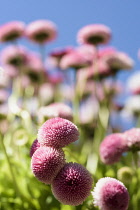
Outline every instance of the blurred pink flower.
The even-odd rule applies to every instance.
[[[59,67],[59,64],[62,57],[67,54],[73,50],[73,47],[69,46],[61,49],[60,47],[60,49],[58,48],[53,50],[49,55],[50,58],[53,59],[56,67]]]
[[[11,21],[13,22],[9,22],[4,24],[0,26],[0,42],[4,42],[13,41],[23,36],[24,31],[25,27],[25,24],[23,22],[17,21]]]
[[[99,209],[106,210],[127,210],[128,208],[129,200],[129,196],[127,188],[125,187],[123,183],[116,179],[114,178],[107,177],[99,179],[92,193],[94,201],[94,205],[99,207]]]
[[[63,147],[69,144],[78,140],[79,136],[79,132],[77,126],[70,121],[69,120],[58,117],[56,117],[48,120],[39,128],[38,133],[38,140],[42,147],[43,146],[50,146],[54,147],[59,148]]]
[[[31,52],[27,54],[27,60],[26,65],[22,66],[22,70],[29,78],[31,82],[41,82],[46,81],[44,80],[48,77],[47,75],[47,71],[46,71],[44,66],[38,54],[36,53]],[[44,81],[41,81],[42,80]]]
[[[62,167],[64,166],[65,162],[64,152],[60,149],[58,149],[51,147],[39,147],[34,153],[31,160],[31,168],[33,173],[38,180],[42,182],[47,184],[51,184],[53,180],[56,176]]]
[[[48,105],[48,106],[41,107],[38,111],[38,117],[41,118],[48,118],[59,117],[70,120],[71,122],[73,118],[72,110],[69,106],[63,103],[57,102],[58,103],[53,103]]]
[[[128,147],[125,139],[123,134],[119,133],[113,133],[115,134],[111,134],[105,137],[103,141],[101,142],[100,147],[100,157],[103,163],[108,164],[113,164],[119,161],[123,153],[127,151],[128,149]]]
[[[46,104],[44,105],[51,103],[53,101],[54,95],[55,90],[52,84],[48,83],[43,83],[45,84],[40,85],[39,90],[39,96],[42,103],[42,104]]]
[[[66,205],[78,206],[79,205],[83,203],[86,198],[90,195],[90,192],[92,187],[92,183],[93,181],[91,176],[88,170],[83,166],[77,163],[75,163],[69,162],[71,163],[66,163],[62,169],[60,171],[52,183],[52,191],[55,197],[62,203]]]
[[[82,50],[74,49],[75,50],[71,51],[62,57],[61,61],[60,62],[60,68],[64,70],[69,68],[73,68],[78,70],[78,69],[89,66],[90,65],[92,61],[91,60]]]
[[[111,32],[110,28],[109,28],[106,26],[102,24],[93,24],[85,26],[84,27],[80,29],[77,35],[77,39],[78,43],[83,44],[90,44],[94,45],[105,44],[109,42],[111,38]]]
[[[29,24],[27,26],[25,30],[25,36],[30,40],[36,43],[42,44],[46,44],[45,43],[53,41],[55,38],[56,40],[57,34],[57,30],[56,26],[53,22],[46,20],[38,20],[33,22],[32,22]]]
[[[110,50],[106,51],[107,52],[101,54],[100,52],[100,59],[101,59],[108,64],[111,70],[112,74],[114,74],[119,70],[128,69],[126,70],[131,69],[132,69],[134,65],[134,62],[126,53],[113,50]]]
[[[131,129],[130,129],[124,132],[124,137],[125,137],[128,148],[129,149],[132,151],[139,151],[140,149],[140,128],[133,128]]]
[[[23,65],[27,62],[27,51],[24,47],[20,46],[18,47],[14,46],[10,45],[12,46],[9,46],[5,48],[1,51],[0,58],[2,64],[7,65],[11,65],[17,67]]]

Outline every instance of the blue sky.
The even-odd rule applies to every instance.
[[[24,21],[26,23],[39,19],[47,19],[53,21],[57,25],[58,29],[58,37],[56,41],[52,43],[48,44],[48,51],[57,47],[62,47],[70,45],[75,46],[77,45],[76,38],[77,31],[82,27],[89,24],[99,23],[104,24],[110,27],[112,31],[113,38],[109,46],[114,46],[119,50],[128,53],[135,61],[135,65],[134,69],[139,71],[140,67],[140,60],[138,60],[137,53],[140,46],[140,1],[138,0],[133,1],[129,0],[89,0],[85,1],[79,0],[70,0],[72,1],[62,0],[58,1],[58,0],[19,0],[5,0],[1,2],[0,21],[0,25],[9,21],[16,20]],[[29,47],[35,49],[36,46],[28,43]],[[127,71],[123,74],[127,77]]]

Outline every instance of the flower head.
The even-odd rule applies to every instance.
[[[89,196],[91,188],[92,188],[92,181],[93,181],[90,174],[88,170],[81,165],[77,163],[75,163],[69,162],[71,163],[66,163],[65,165],[60,171],[52,183],[52,191],[55,197],[62,203],[66,205],[72,205],[76,206],[82,204],[85,199]]]
[[[61,168],[64,166],[65,160],[64,154],[62,150],[50,147],[39,147],[34,153],[31,160],[31,168],[33,173],[38,180],[42,182],[47,184],[51,184],[53,180],[56,176]]]
[[[106,177],[104,178],[102,178],[97,182],[95,187],[92,193],[94,200],[94,205],[99,207],[100,209],[105,210],[127,210],[129,201],[129,195],[127,189],[122,182],[121,182],[114,178]]]
[[[62,58],[59,65],[60,65],[60,68],[64,70],[69,68],[73,68],[78,69],[89,66],[91,64],[91,60],[90,57],[87,56],[86,53],[85,53],[81,50],[75,49],[71,51],[62,57]]]
[[[113,50],[112,51],[110,50],[107,54],[107,52],[101,56],[101,59],[108,64],[111,70],[112,70],[112,74],[114,74],[119,70],[126,69],[128,70],[133,68],[134,64],[134,62],[126,53]]]
[[[26,49],[22,47],[9,46],[5,48],[1,53],[1,62],[5,65],[11,65],[15,67],[21,66],[22,65],[26,63],[27,58],[26,53],[27,53]]]
[[[30,150],[30,157],[32,157],[34,153],[40,146],[40,144],[37,139],[35,139],[32,144]]]
[[[39,20],[32,22],[28,25],[27,26],[25,32],[26,37],[32,41],[36,43],[42,44],[53,41],[56,38],[57,34],[57,30],[55,24],[53,22],[46,20]]]
[[[123,134],[117,133],[113,133],[115,134],[111,134],[106,137],[105,138],[102,142],[100,146],[100,157],[102,161],[106,164],[115,164],[113,163],[118,162],[122,155],[126,150],[127,152],[128,147],[127,147],[125,138],[124,138]]]
[[[102,24],[90,24],[92,25],[88,25],[79,30],[78,34],[77,35],[77,39],[78,43],[83,44],[90,44],[94,45],[105,44],[109,42],[111,38],[111,32],[110,28],[109,28],[106,26]]]
[[[130,129],[124,132],[124,137],[125,137],[128,148],[133,151],[139,151],[140,149],[140,128],[134,128]]]
[[[39,109],[39,113],[38,114],[39,118],[43,118],[42,117],[46,118],[50,118],[59,117],[70,120],[71,122],[73,118],[72,111],[72,109],[67,105],[63,103],[59,103],[59,102],[57,103],[53,103],[47,106],[42,107]]]
[[[9,22],[5,24],[3,24],[0,28],[0,42],[4,42],[13,41],[21,37],[22,36],[23,36],[25,25],[23,22],[17,21],[11,21],[13,22]]]
[[[41,145],[50,146],[60,148],[65,146],[77,140],[78,140],[79,136],[79,132],[77,126],[70,121],[69,120],[58,117],[56,117],[48,120],[39,128],[38,133],[38,140]]]

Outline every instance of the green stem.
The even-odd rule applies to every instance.
[[[35,206],[31,201],[31,200],[24,196],[19,189],[19,188],[16,181],[13,170],[12,165],[11,163],[5,147],[3,140],[3,136],[1,134],[0,137],[2,148],[4,152],[7,162],[7,164],[8,164],[12,179],[15,191],[18,196],[21,197],[21,201],[25,200],[24,201],[29,203],[30,207],[31,205],[33,209],[37,208]]]

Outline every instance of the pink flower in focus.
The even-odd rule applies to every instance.
[[[114,178],[107,177],[99,179],[92,193],[94,200],[94,205],[99,207],[100,209],[105,210],[126,210],[128,209],[129,199],[129,195],[126,187],[125,187],[123,183]]]
[[[53,22],[46,20],[38,20],[33,22],[32,22],[28,25],[27,26],[25,30],[25,36],[30,40],[36,43],[42,44],[46,44],[45,43],[53,41],[55,39],[56,39],[57,34],[57,30],[55,24]]]
[[[2,63],[2,64],[7,65],[11,65],[15,67],[17,67],[25,64],[27,60],[27,52],[25,48],[20,46],[20,47],[13,46],[9,46],[7,47],[3,50],[1,51],[1,55],[0,59]]]
[[[76,206],[82,204],[85,199],[90,195],[90,193],[92,186],[92,181],[93,181],[89,172],[86,168],[79,164],[70,162],[71,163],[66,163],[65,165],[60,171],[52,183],[52,191],[55,197],[62,203],[66,205],[71,205]]]
[[[77,35],[77,39],[78,43],[83,44],[91,44],[93,45],[106,44],[110,41],[111,37],[111,32],[110,28],[107,27],[107,26],[100,24],[93,24],[85,26],[84,27],[80,29]]]
[[[0,42],[4,42],[13,41],[23,36],[25,25],[23,22],[17,21],[13,21],[2,25],[1,27],[0,25]]]
[[[125,137],[128,148],[133,151],[139,151],[140,149],[140,128],[134,128],[130,129],[124,132],[124,137]]]
[[[43,107],[40,108],[38,112],[38,114],[39,118],[41,115],[41,119],[43,117],[50,118],[59,117],[70,120],[71,122],[73,118],[72,110],[69,106],[63,103],[59,103],[59,102],[57,103],[53,103],[47,106]]]
[[[42,147],[43,146],[50,146],[54,147],[59,148],[63,147],[69,144],[78,140],[79,136],[79,132],[77,126],[70,121],[69,120],[58,117],[56,117],[48,120],[39,128],[38,133],[38,140]]]
[[[51,184],[53,180],[56,176],[60,170],[64,165],[65,163],[65,159],[63,151],[61,149],[57,149],[52,147],[39,147],[34,153],[31,160],[31,168],[33,173],[38,180],[42,182],[47,184]]]
[[[30,157],[32,157],[34,153],[40,146],[40,144],[37,139],[35,139],[32,144],[30,150]]]
[[[125,138],[124,138],[123,134],[119,133],[113,133],[115,134],[111,134],[106,137],[105,138],[102,142],[100,146],[100,157],[103,163],[108,164],[113,164],[119,161],[123,153],[127,151],[128,149]]]

